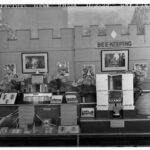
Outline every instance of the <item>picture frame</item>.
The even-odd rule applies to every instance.
[[[23,53],[21,54],[22,58],[22,72],[25,73],[29,74],[40,73],[47,73],[48,71],[48,52],[40,52],[38,53]]]
[[[82,118],[91,117],[95,117],[95,109],[91,107],[92,108],[87,107],[89,108],[85,107],[83,108],[81,108],[81,116]]]
[[[71,95],[65,95],[67,103],[78,103],[77,96],[72,94],[73,95],[69,94]]]
[[[15,101],[17,97],[17,93],[1,93],[0,98],[0,104],[15,104]]]
[[[63,97],[63,95],[53,95],[51,99],[51,103],[54,104],[58,104],[62,103]]]
[[[129,67],[129,50],[125,49],[120,49],[122,50],[102,50],[101,53],[101,69],[102,73],[104,71],[127,71]]]

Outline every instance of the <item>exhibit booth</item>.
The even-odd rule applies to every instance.
[[[138,34],[136,25],[128,25],[128,29],[127,33],[122,33],[122,25],[114,24],[105,25],[105,29],[101,33],[98,25],[93,25],[88,28],[89,32],[85,33],[82,26],[76,26],[73,28],[63,28],[58,31],[56,36],[54,29],[43,28],[38,29],[36,37],[28,29],[16,30],[14,38],[10,38],[7,30],[0,30],[0,125],[0,146],[89,146],[148,145],[150,144],[150,104],[149,100],[150,94],[150,82],[149,78],[150,74],[150,25],[145,25],[145,34]]]

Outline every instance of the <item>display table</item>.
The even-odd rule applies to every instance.
[[[78,140],[78,135],[72,134],[74,135],[63,134],[65,135],[55,134],[43,134],[35,134],[25,135],[21,135],[17,134],[19,135],[1,135],[0,138],[0,146],[24,146],[22,147],[31,146],[62,146],[77,146],[79,145]]]
[[[146,118],[142,118],[128,119],[99,119],[92,118],[88,119],[80,119],[80,126],[82,133],[115,133],[146,133],[150,132],[150,119]]]
[[[83,107],[92,106],[90,107],[95,107],[95,103],[89,103],[85,104],[78,104],[78,124],[80,127],[80,133],[76,134],[58,134],[60,133],[54,134],[39,134],[34,133],[28,134],[1,134],[0,137],[0,146],[40,146],[75,146],[73,147],[82,146],[145,146],[150,145],[150,119],[147,115],[147,118],[143,116],[137,116],[136,118],[120,119],[115,118],[111,119],[107,118],[108,119],[92,118],[80,118],[80,109]],[[35,112],[42,115],[44,113],[42,112],[41,111],[41,107],[45,106],[44,107],[46,111],[53,110],[51,109],[46,109],[49,108],[57,108],[59,111],[59,107],[64,104],[49,104],[31,105],[20,104],[16,105],[0,105],[0,117],[5,116],[13,112],[21,106],[30,107],[28,106],[33,106],[37,109],[36,110]],[[60,119],[60,115],[58,117],[54,110],[54,112],[53,113],[49,113],[49,115],[54,115],[56,119],[56,116]]]
[[[84,146],[149,146],[150,144],[150,132],[148,133],[107,133],[83,134],[76,134],[72,135],[68,134],[62,135],[20,135],[14,135],[0,136],[0,144],[1,148],[3,146],[24,146],[22,147],[31,146],[53,146],[57,147],[62,146],[67,146],[71,147]]]
[[[79,139],[79,146],[146,146],[150,145],[150,132],[148,133],[117,133],[113,132],[115,133],[98,133],[84,134],[80,134]]]

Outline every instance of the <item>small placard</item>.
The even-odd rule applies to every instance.
[[[58,133],[62,134],[69,133],[75,134],[79,133],[79,126],[59,126],[58,131]]]
[[[17,96],[17,93],[1,93],[0,100],[0,104],[14,104]]]
[[[32,75],[32,84],[41,84],[45,81],[43,81],[44,79],[43,80],[43,75]]]
[[[113,128],[124,128],[125,126],[124,120],[111,120],[110,123],[110,127]]]
[[[66,99],[67,103],[77,103],[78,101],[76,95],[66,95]]]
[[[53,95],[51,101],[51,103],[62,103],[63,96],[61,95]]]
[[[9,133],[14,134],[19,134],[23,133],[23,129],[11,129],[10,128]]]
[[[95,112],[94,108],[81,108],[81,117],[95,117]]]

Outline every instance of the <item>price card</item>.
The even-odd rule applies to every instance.
[[[63,96],[61,95],[53,95],[51,99],[51,103],[62,103]]]
[[[124,128],[125,127],[125,123],[124,120],[111,120],[110,123],[110,127],[113,128]]]
[[[66,95],[66,99],[67,103],[77,103],[78,101],[76,95]]]
[[[80,126],[75,125],[73,126],[59,126],[58,129],[58,133],[63,134],[69,133],[76,134],[80,132],[79,127]]]

